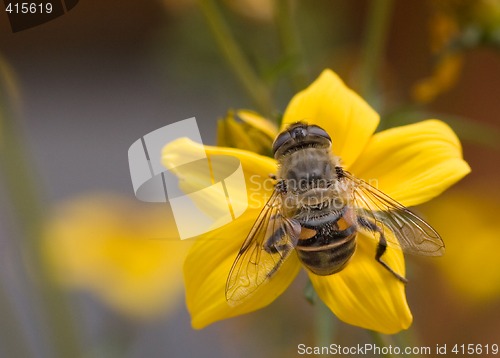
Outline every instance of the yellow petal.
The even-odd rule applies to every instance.
[[[449,126],[438,120],[428,120],[415,124],[394,128],[377,133],[371,139],[357,162],[349,169],[355,175],[365,180],[404,205],[411,206],[425,202],[438,195],[470,172],[470,166],[463,160],[461,145],[455,134]]]
[[[239,218],[222,228],[213,231],[198,238],[188,255],[184,267],[187,306],[192,318],[192,327],[200,329],[216,321],[254,311],[268,305],[285,290],[294,279],[301,267],[295,254],[292,254],[289,258],[267,284],[263,284],[256,292],[241,304],[237,306],[229,306],[225,298],[225,285],[230,269],[243,242],[255,220],[260,210],[249,210]]]
[[[358,233],[358,246],[353,257],[346,267],[341,272],[328,276],[319,276],[309,273],[310,278],[319,296],[338,318],[347,323],[386,334],[393,334],[409,327],[412,321],[412,316],[406,300],[404,284],[398,280],[387,270],[374,259],[376,248],[376,241]],[[405,268],[403,255],[399,249],[388,248],[382,259],[394,270],[404,276]]]
[[[326,130],[332,139],[333,152],[342,158],[344,165],[348,166],[352,164],[360,154],[378,125],[379,121],[379,116],[363,99],[345,85],[339,77],[331,70],[324,70],[318,79],[307,88],[293,97],[284,114],[282,128],[297,121],[304,121],[318,125]]]
[[[268,136],[269,138],[274,139],[278,133],[278,128],[272,122],[255,112],[247,110],[238,110],[236,113],[244,122],[258,129]]]
[[[269,174],[274,174],[276,170],[276,163],[274,159],[243,150],[231,148],[208,146],[203,146],[186,138],[181,138],[168,144],[163,148],[162,157],[162,162],[166,167],[171,169],[181,177],[180,185],[183,191],[190,192],[208,187],[219,180],[223,180],[226,174],[233,170],[234,161],[226,160],[226,158],[239,159],[244,175],[246,190],[242,186],[241,190],[235,190],[230,193],[230,199],[234,205],[243,206],[243,202],[248,201],[248,208],[262,208],[274,188],[274,182],[269,178]],[[182,165],[182,164],[196,161],[201,150],[205,152],[213,170],[207,170],[203,165]],[[210,204],[206,211],[213,210],[214,199],[209,192],[207,196],[201,195],[198,202],[201,206]]]

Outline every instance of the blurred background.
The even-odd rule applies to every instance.
[[[499,176],[500,0],[387,1],[290,1],[278,0],[210,1],[168,0],[146,1],[110,0],[101,2],[81,0],[75,8],[55,20],[14,34],[5,12],[0,13],[0,152],[0,357],[214,357],[295,356],[298,344],[315,345],[315,308],[304,299],[305,274],[270,306],[258,312],[216,323],[200,331],[193,330],[183,300],[182,257],[190,244],[174,240],[138,245],[134,238],[176,236],[167,206],[141,203],[135,199],[129,175],[127,152],[130,145],[143,135],[168,124],[195,116],[205,144],[216,143],[216,123],[229,109],[248,108],[276,116],[283,111],[292,95],[310,83],[326,67],[332,68],[382,114],[382,128],[438,117],[451,125],[462,140],[464,155],[473,172],[445,194],[416,209],[442,234],[447,246],[447,255],[439,259],[408,259],[411,282],[407,287],[408,300],[414,316],[411,336],[403,331],[395,340],[412,346],[461,343],[500,344],[500,229],[495,225],[500,207]],[[261,98],[244,85],[221,49],[208,22],[214,5],[262,87]],[[345,346],[372,341],[364,330],[335,321],[335,341]]]

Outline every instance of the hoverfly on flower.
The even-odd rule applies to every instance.
[[[233,264],[226,283],[226,299],[230,305],[239,304],[261,286],[270,280],[294,249],[303,265],[314,274],[322,276],[332,275],[345,268],[355,251],[357,234],[361,230],[377,239],[377,247],[373,258],[399,280],[406,283],[407,279],[395,271],[382,259],[389,243],[401,248],[406,253],[440,257],[444,251],[444,244],[438,233],[428,224],[401,204],[369,184],[342,169],[340,158],[332,153],[330,136],[322,127],[299,122],[289,126],[277,136],[273,144],[273,154],[278,163],[275,189],[250,231]]]
[[[460,142],[451,128],[441,121],[434,119],[375,132],[380,120],[378,114],[340,79],[333,71],[327,69],[308,87],[294,96],[284,112],[279,129],[265,124],[268,120],[254,113],[237,111],[241,120],[255,129],[254,135],[244,137],[250,128],[218,131],[219,135],[232,140],[218,141],[219,146],[202,146],[181,137],[163,148],[163,164],[169,168],[181,165],[202,149],[210,159],[228,155],[238,159],[244,172],[246,189],[231,194],[233,203],[249,202],[248,209],[234,221],[201,235],[192,246],[184,266],[187,306],[192,318],[192,327],[199,329],[220,320],[252,312],[269,305],[286,290],[304,267],[316,294],[339,319],[349,324],[387,334],[393,334],[409,327],[413,318],[407,302],[403,280],[396,278],[392,271],[402,278],[406,277],[403,251],[437,255],[443,252],[443,244],[437,233],[406,208],[420,204],[437,196],[470,172],[470,166],[463,160]],[[198,171],[184,173],[183,187],[187,190],[197,190],[201,179]],[[380,240],[380,231],[386,239],[386,250],[379,257],[390,269],[375,260]],[[317,142],[309,148],[293,145],[297,137]],[[307,174],[317,176],[311,185],[305,180],[290,180],[294,173],[298,179],[308,179]],[[207,196],[196,202],[201,207],[213,200]],[[269,173],[276,173],[276,181],[270,180]],[[323,166],[315,165],[313,159],[322,162]],[[305,120],[308,125],[294,125]],[[237,148],[231,146],[237,140]]]

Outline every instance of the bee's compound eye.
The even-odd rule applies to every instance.
[[[285,143],[289,140],[291,139],[290,133],[287,131],[280,133],[276,138],[273,144],[273,149],[272,147],[273,152],[273,156],[279,148]]]
[[[309,133],[310,134],[323,137],[331,141],[331,138],[327,132],[322,128],[318,126],[314,125],[310,125],[308,129]]]

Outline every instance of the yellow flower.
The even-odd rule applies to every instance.
[[[430,102],[443,93],[451,89],[458,81],[463,66],[465,50],[483,45],[500,46],[500,1],[496,0],[437,0],[432,2],[433,12],[430,23],[431,41],[431,48],[437,60],[431,75],[417,82],[412,90],[412,96],[417,102],[424,103]]]
[[[428,103],[432,101],[441,94],[449,90],[455,86],[459,79],[460,73],[463,66],[463,55],[456,53],[448,53],[442,57],[438,63],[436,63],[433,74],[430,76],[419,80],[414,86],[412,90],[412,95],[415,100],[420,103]]]
[[[432,221],[436,228],[444,238],[450,238],[446,255],[443,259],[436,262],[442,270],[446,281],[456,290],[460,297],[472,304],[485,304],[500,298],[500,262],[497,257],[500,250],[500,229],[495,219],[500,209],[500,194],[495,183],[491,182],[465,190],[454,190],[435,201],[430,205],[426,205],[421,209],[428,219]]]
[[[189,243],[179,240],[173,221],[166,205],[143,203],[116,195],[106,194],[91,194],[71,199],[59,205],[47,223],[44,241],[45,256],[56,280],[67,287],[90,292],[117,311],[133,318],[153,318],[162,312],[172,309],[181,297],[182,289],[181,269]]]
[[[470,168],[462,158],[460,142],[448,126],[436,119],[388,130],[374,134],[379,122],[378,114],[355,93],[344,85],[334,72],[326,69],[313,84],[293,97],[284,114],[282,128],[297,121],[305,121],[323,127],[331,135],[333,152],[342,158],[344,167],[358,177],[367,180],[376,179],[381,190],[407,206],[419,204],[436,196],[469,172]],[[204,146],[208,157],[223,155],[235,156],[240,160],[245,174],[249,207],[243,215],[229,224],[204,235],[195,242],[187,257],[184,268],[187,304],[194,328],[202,328],[216,321],[254,311],[268,305],[290,285],[302,267],[294,254],[285,262],[268,284],[262,286],[241,305],[230,307],[225,300],[225,283],[232,264],[243,241],[273,188],[263,185],[269,174],[276,172],[276,160],[244,150]],[[374,260],[376,245],[374,240],[359,234],[357,251],[345,269],[331,276],[318,276],[307,272],[318,295],[340,319],[350,324],[389,334],[405,329],[412,323],[412,316],[406,301],[404,285]],[[163,162],[169,168],[200,147],[186,139],[180,139],[167,145],[163,152]],[[384,257],[386,261],[394,270],[403,275],[405,268],[403,255],[399,250],[390,248]]]

